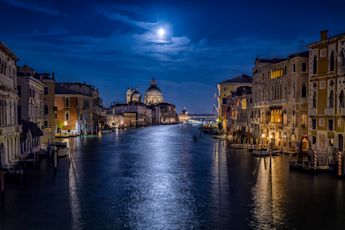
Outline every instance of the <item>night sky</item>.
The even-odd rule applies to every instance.
[[[124,101],[127,87],[139,88],[142,93],[146,90],[152,77],[156,78],[159,86],[163,92],[166,101],[176,104],[178,112],[185,106],[189,112],[212,112],[215,103],[216,83],[242,73],[250,74],[256,57],[283,57],[291,53],[304,50],[308,43],[319,39],[319,30],[328,29],[330,35],[345,32],[345,0],[313,1],[201,1],[197,0],[175,1],[151,1],[147,0],[125,1],[86,0],[82,1],[66,0],[53,1],[31,0],[0,0],[0,39],[12,49],[20,59],[19,65],[27,64],[40,72],[56,72],[56,81],[85,81],[99,88],[105,107],[113,101]],[[162,28],[168,33],[161,38],[157,35],[158,28]]]

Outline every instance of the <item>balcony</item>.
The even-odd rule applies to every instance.
[[[9,90],[13,90],[14,88],[14,80],[2,74],[0,74],[0,86],[3,87],[4,87]]]
[[[3,136],[10,135],[21,132],[21,126],[19,125],[15,125],[17,126],[10,126],[4,127],[0,127],[0,135]]]

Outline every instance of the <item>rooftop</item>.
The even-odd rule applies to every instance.
[[[16,56],[4,43],[0,41],[0,49],[2,50],[13,59],[16,61],[20,60],[16,57]]]
[[[252,77],[244,74],[241,75],[236,77],[233,77],[233,78],[220,82],[220,84],[229,83],[251,83],[252,81]]]

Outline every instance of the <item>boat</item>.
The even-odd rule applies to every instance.
[[[57,156],[60,157],[66,157],[68,154],[69,149],[66,142],[56,142],[51,145],[52,149],[57,151]]]
[[[280,154],[282,152],[279,150],[270,150],[264,149],[258,150],[260,149],[256,149],[252,151],[252,154],[255,156],[261,157],[268,156],[275,156]]]

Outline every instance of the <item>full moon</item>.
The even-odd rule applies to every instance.
[[[163,37],[166,33],[166,32],[163,28],[159,28],[161,29],[158,29],[157,33],[159,37]]]

